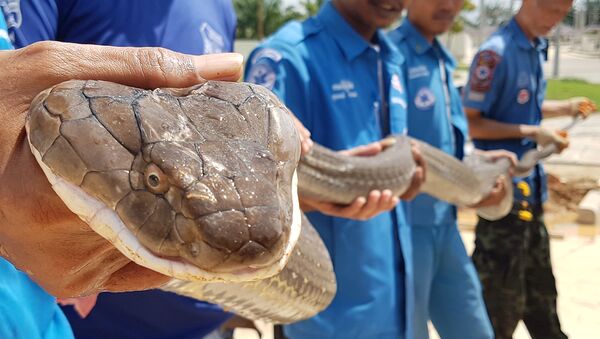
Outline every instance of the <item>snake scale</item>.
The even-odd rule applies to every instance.
[[[409,186],[415,166],[411,153],[411,138],[396,135],[391,146],[372,159],[344,156],[317,145],[301,161],[298,139],[290,111],[269,91],[257,85],[211,81],[190,88],[145,90],[107,82],[73,80],[55,86],[41,93],[32,102],[26,124],[31,149],[53,188],[71,210],[134,262],[174,278],[163,289],[215,303],[250,319],[261,319],[277,323],[289,323],[310,317],[327,307],[335,295],[336,285],[331,259],[317,233],[300,211],[297,190],[304,195],[338,203],[347,203],[373,189],[389,189],[400,196]],[[508,163],[491,163],[482,158],[473,157],[471,167],[422,142],[421,148],[428,165],[428,175],[423,191],[460,205],[476,204],[490,190],[498,175],[507,171]],[[491,209],[494,218],[498,215],[497,209]]]

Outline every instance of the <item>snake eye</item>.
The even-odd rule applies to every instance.
[[[164,173],[159,167],[154,164],[149,164],[144,171],[145,183],[146,186],[149,191],[156,194],[162,194],[167,192],[169,188],[169,184],[168,179]]]

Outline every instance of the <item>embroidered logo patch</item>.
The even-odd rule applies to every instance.
[[[391,79],[391,86],[396,90],[401,93],[403,92],[403,88],[400,78],[397,74],[393,74],[392,78]]]
[[[424,110],[431,108],[435,103],[436,99],[434,94],[429,88],[425,87],[423,88],[422,88],[418,91],[414,101],[415,106],[419,109]]]
[[[275,84],[276,80],[276,75],[274,70],[269,64],[265,63],[260,63],[252,66],[248,74],[248,82],[256,84],[261,85],[271,90],[272,90]]]
[[[336,101],[345,99],[356,98],[359,96],[355,89],[355,84],[349,80],[344,79],[336,83],[333,83],[331,89],[332,89],[332,93],[331,97],[332,101]]]
[[[530,94],[529,90],[525,89],[523,89],[519,91],[517,99],[517,102],[522,105],[528,103],[530,99]]]
[[[495,70],[501,59],[501,58],[495,51],[485,50],[478,54],[475,58],[473,69],[471,76],[471,90],[478,92],[488,92],[491,88]]]

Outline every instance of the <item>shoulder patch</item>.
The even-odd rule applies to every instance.
[[[270,64],[264,63],[258,63],[260,64],[253,65],[249,71],[246,81],[252,83],[260,85],[272,90],[275,84],[276,80],[276,74],[273,68]]]
[[[276,49],[268,48],[263,48],[256,52],[250,61],[251,66],[252,65],[256,64],[259,60],[264,59],[268,59],[272,61],[273,62],[278,63],[282,58],[282,54],[278,51]]]
[[[471,84],[470,86],[472,91],[479,92],[488,92],[491,88],[494,75],[496,69],[501,60],[501,56],[495,52],[490,50],[485,50],[478,53],[474,60],[470,77]]]

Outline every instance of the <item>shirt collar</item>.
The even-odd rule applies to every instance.
[[[330,1],[328,0],[317,15],[317,20],[329,31],[343,53],[347,60],[351,61],[357,57],[370,47],[369,43],[359,34],[351,26],[340,14]],[[383,42],[379,39],[381,44]]]
[[[441,44],[437,38],[435,38],[433,44],[428,41],[417,29],[410,21],[407,17],[401,25],[398,29],[408,42],[410,46],[418,55],[422,55],[434,49],[434,46],[437,51],[439,51],[444,60],[450,67],[455,68],[457,63],[448,50]]]
[[[546,51],[548,46],[546,39],[540,38],[535,38],[533,42],[529,40],[524,32],[518,23],[515,17],[513,17],[508,24],[508,28],[514,33],[517,41],[518,46],[526,50],[535,49],[541,52]]]

